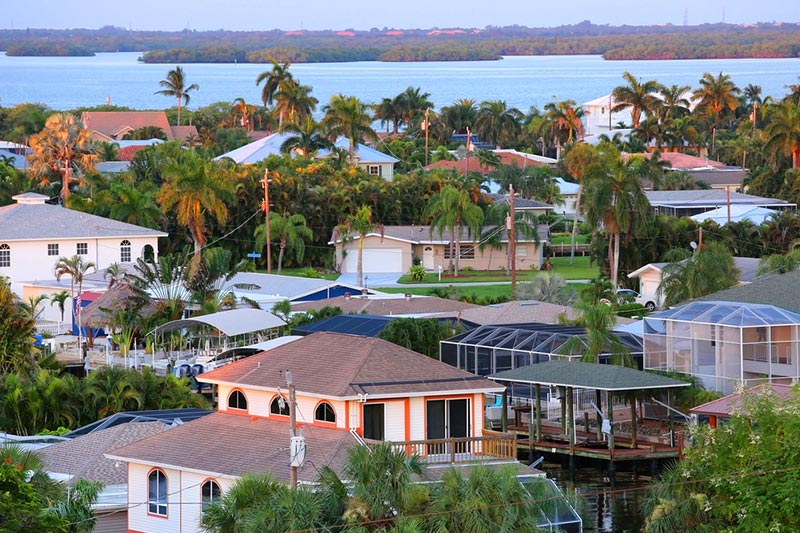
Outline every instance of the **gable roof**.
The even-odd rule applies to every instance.
[[[760,259],[747,257],[738,257],[733,257],[734,267],[739,271],[738,280],[741,283],[750,283],[756,279],[756,273]],[[661,274],[665,266],[671,264],[667,262],[656,262],[647,264],[629,273],[626,277],[631,278],[639,277],[648,270],[653,270],[657,273]]]
[[[728,194],[725,190],[715,189],[697,190],[659,191],[644,191],[651,206],[655,207],[659,206],[683,208],[715,208],[726,205],[729,197],[731,205],[738,204],[766,207],[770,206],[779,207],[792,207],[796,205],[779,199],[761,197],[732,191]]]
[[[128,132],[148,126],[153,126],[161,129],[165,134],[168,140],[183,140],[191,136],[197,136],[197,129],[193,126],[171,126],[164,111],[134,111],[116,112],[84,111],[81,116],[81,122],[86,129],[91,131],[94,137],[99,140],[115,140],[122,137]]]
[[[286,386],[285,371],[291,370],[298,393],[325,398],[356,399],[363,395],[391,397],[405,397],[428,393],[479,392],[494,392],[502,389],[484,379],[436,360],[381,339],[353,335],[319,332],[274,349],[208,372],[197,377],[200,382],[232,384],[245,387],[273,390]]]
[[[168,237],[167,233],[54,205],[43,203],[47,196],[26,193],[12,197],[18,203],[0,207],[0,241],[69,239],[76,238],[121,238],[144,237]]]
[[[414,244],[446,244],[454,240],[454,234],[449,228],[441,232],[429,226],[405,225],[397,225],[395,226],[383,226],[381,231],[375,230],[367,234],[366,237],[375,236],[385,239],[397,240]],[[461,228],[460,242],[465,246],[478,241],[481,235],[471,234],[467,228]],[[537,227],[540,242],[547,242],[549,238],[549,227],[544,224]],[[345,236],[336,229],[328,244],[341,243]],[[535,238],[527,238],[518,232],[516,242],[535,242]],[[507,230],[503,229],[500,236],[500,242],[508,242]],[[351,240],[356,240],[361,237],[354,235]]]
[[[47,470],[54,473],[68,474],[74,477],[101,482],[107,485],[125,484],[127,480],[127,467],[117,466],[116,461],[106,458],[104,453],[165,431],[171,426],[159,421],[119,425],[54,444],[41,449],[38,452]]]
[[[361,288],[354,285],[324,279],[248,272],[238,272],[226,284],[225,289],[231,288],[238,295],[242,295],[252,298],[258,295],[267,295],[290,300],[301,300],[305,297],[321,291],[328,291],[338,287],[351,290],[353,294],[361,293]]]
[[[736,412],[741,410],[744,399],[769,394],[774,395],[780,400],[787,400],[793,395],[793,386],[788,384],[768,383],[763,383],[735,393],[697,406],[690,409],[690,413],[698,415],[704,415],[724,417],[730,417]]]
[[[255,164],[273,155],[283,155],[280,149],[283,143],[293,135],[286,133],[274,133],[216,157],[215,160],[230,159],[240,164]],[[358,143],[355,148],[355,153],[360,164],[379,163],[394,163],[400,160],[395,158],[366,146],[366,145]],[[338,137],[334,143],[338,148],[349,149],[349,140],[345,137]],[[331,150],[320,150],[316,157],[323,158],[331,154]]]
[[[369,296],[365,298],[357,296],[347,297],[343,296],[327,299],[296,303],[292,305],[292,310],[301,312],[311,310],[318,310],[326,306],[340,307],[343,314],[354,314],[367,313],[373,315],[418,315],[447,313],[454,315],[466,309],[483,309],[483,307],[473,304],[447,299],[430,296],[414,296],[407,298],[400,294],[387,297],[381,296]]]
[[[691,216],[692,221],[700,222],[710,220],[720,225],[724,225],[729,222],[740,222],[746,220],[757,226],[762,224],[773,215],[777,214],[778,211],[762,207],[746,205],[731,205],[730,208],[724,206]]]
[[[535,323],[558,324],[558,316],[565,313],[569,319],[576,319],[581,313],[574,307],[533,300],[513,301],[500,304],[494,304],[486,306],[476,306],[462,311],[459,316],[465,320],[483,325],[493,325]]]
[[[106,453],[106,457],[111,460],[131,461],[143,464],[199,472],[214,476],[238,477],[248,473],[270,473],[278,480],[289,483],[289,425],[287,421],[241,416],[218,412]],[[298,480],[305,482],[315,481],[318,476],[317,466],[327,465],[340,474],[346,461],[348,448],[358,443],[347,430],[305,426],[300,430],[307,442],[305,466],[298,468]]]

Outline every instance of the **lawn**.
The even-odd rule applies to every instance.
[[[281,275],[291,276],[298,277],[310,277],[304,274],[313,267],[296,268],[285,268],[285,266],[282,270]],[[332,273],[324,273],[317,271],[319,274],[319,279],[336,280],[339,276],[339,274],[334,272]],[[266,273],[266,270],[260,269],[256,271],[259,273]],[[273,273],[277,275],[277,269],[273,267]]]
[[[570,257],[556,257],[551,259],[552,271],[567,280],[573,280],[594,279],[599,275],[599,270],[596,265],[589,265],[589,257],[576,257],[574,264],[570,265]],[[437,273],[427,273],[425,279],[418,283],[439,283],[446,285],[470,282],[510,282],[510,276],[506,276],[505,271],[460,271],[457,278],[447,275],[443,275],[440,281]],[[529,281],[539,275],[542,271],[531,270],[517,271],[517,280],[521,282]],[[399,283],[412,285],[419,282],[413,282],[407,273],[399,279]]]
[[[461,287],[454,285],[454,287],[458,292],[459,299],[463,295],[473,296],[477,298],[484,296],[492,296],[490,297],[505,296],[510,298],[511,294],[511,289],[510,285],[494,286],[463,286]],[[416,295],[427,296],[431,294],[432,288],[416,287],[403,287],[377,288],[376,290],[388,293],[410,293]]]

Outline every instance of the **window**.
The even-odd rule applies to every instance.
[[[5,267],[11,267],[11,250],[8,244],[0,244],[0,268]]]
[[[88,243],[77,243],[77,255],[88,255]]]
[[[475,259],[475,246],[470,243],[461,243],[460,248],[460,259]],[[446,245],[444,251],[444,259],[448,259],[455,258],[455,244],[450,243],[453,245]]]
[[[151,471],[148,477],[148,512],[154,514],[165,516],[167,515],[167,478],[163,471],[156,469]]]
[[[279,395],[272,402],[270,406],[270,413],[283,416],[290,416],[289,402],[284,397]]]
[[[228,408],[236,409],[247,410],[247,400],[244,394],[240,390],[235,390],[229,395],[228,400]]]
[[[127,263],[131,262],[131,243],[127,240],[123,240],[120,245],[120,261],[123,263]]]
[[[385,434],[385,405],[382,403],[371,403],[363,405],[363,435],[365,439],[368,439],[380,441],[384,440]]]
[[[48,256],[58,256],[59,254],[59,246],[60,245],[51,243],[47,245],[47,250]]]
[[[326,402],[322,402],[316,409],[315,414],[315,420],[325,422],[332,423],[336,423],[336,417],[335,412],[333,408],[330,404]]]
[[[368,174],[371,175],[376,176],[380,176],[381,174],[381,169],[379,165],[368,165]]]
[[[220,502],[221,496],[220,498],[221,492],[219,484],[213,480],[208,480],[203,483],[201,489],[201,496],[202,510],[205,511],[209,505]]]

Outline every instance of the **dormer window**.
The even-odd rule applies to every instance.
[[[315,420],[317,421],[336,424],[336,415],[334,410],[330,403],[326,402],[321,402],[317,407],[315,411]]]
[[[229,395],[228,400],[228,408],[232,409],[243,410],[247,410],[247,400],[244,394],[240,390],[235,390]]]
[[[280,395],[279,395],[271,402],[270,409],[270,413],[273,414],[283,416],[290,416],[290,412],[289,403],[287,399]]]

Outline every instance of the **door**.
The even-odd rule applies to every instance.
[[[370,403],[363,405],[363,438],[372,440],[383,441],[385,437],[385,404],[381,403]]]
[[[398,248],[378,248],[374,249],[366,249],[362,250],[362,269],[364,273],[399,273],[403,271],[403,260],[402,249]],[[351,249],[348,249],[348,253],[345,259],[345,271],[348,273],[357,273],[358,252],[355,246]]]
[[[422,266],[427,270],[435,270],[434,250],[432,246],[425,246],[423,250],[422,262]]]
[[[470,437],[469,399],[464,399],[440,400],[432,400],[427,402],[426,411],[426,436],[427,440],[456,439]],[[444,454],[467,453],[471,450],[468,442],[445,443],[433,443],[428,445],[428,454]]]

